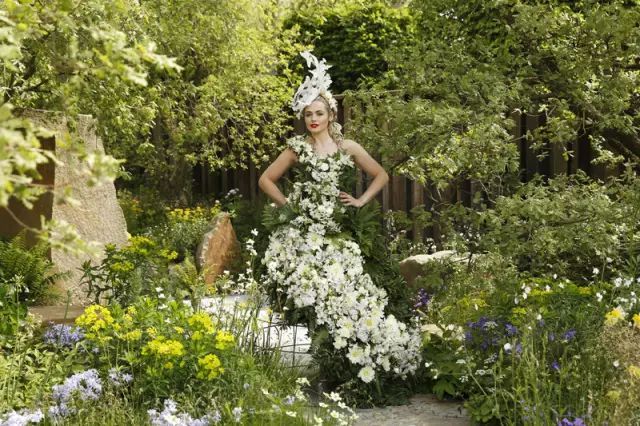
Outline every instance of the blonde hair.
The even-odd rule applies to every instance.
[[[329,135],[336,143],[340,148],[344,139],[342,132],[342,127],[337,121],[337,114],[338,116],[337,106],[332,107],[332,102],[334,105],[337,103],[331,101],[325,94],[321,93],[313,101],[321,101],[325,106],[328,113],[333,113],[333,121],[331,119],[328,127],[328,131]]]

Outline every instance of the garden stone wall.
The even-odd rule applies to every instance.
[[[125,219],[116,197],[115,186],[111,183],[89,187],[87,178],[81,171],[81,164],[77,156],[67,149],[70,131],[65,117],[57,113],[46,111],[24,110],[21,115],[29,118],[36,124],[51,130],[54,134],[51,149],[55,149],[55,153],[61,164],[53,166],[53,182],[46,182],[53,186],[53,196],[47,195],[28,215],[38,217],[43,214],[47,219],[66,222],[74,226],[85,240],[98,243],[101,249],[106,243],[125,244],[127,240],[127,231]],[[59,271],[68,272],[68,276],[57,283],[62,297],[59,302],[65,305],[67,290],[71,295],[71,303],[75,305],[89,302],[80,283],[82,273],[79,269],[84,261],[88,259],[98,262],[101,256],[93,257],[86,255],[77,257],[58,249],[52,249],[50,255],[53,262]],[[95,120],[89,115],[79,115],[77,120],[74,134],[88,152],[104,152],[102,141],[95,134]],[[79,201],[78,205],[59,204],[55,202],[66,188],[70,188],[74,199]],[[9,236],[15,235],[16,226],[0,217],[0,233]],[[15,212],[19,219],[22,212]]]

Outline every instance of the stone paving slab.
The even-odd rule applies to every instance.
[[[460,402],[455,402],[439,401],[434,395],[415,395],[410,400],[408,405],[356,410],[356,412],[359,417],[354,424],[356,426],[470,426],[471,422]]]
[[[39,318],[45,324],[50,322],[57,323],[65,323],[70,324],[74,322],[76,318],[80,316],[84,311],[85,307],[76,305],[65,306],[64,304],[59,306],[33,306],[28,308],[28,312]]]

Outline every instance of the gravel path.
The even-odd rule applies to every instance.
[[[402,406],[394,406],[381,408],[363,409],[358,409],[357,413],[359,417],[354,426],[469,426],[471,423],[463,408],[461,403],[455,402],[447,402],[439,401],[434,395],[416,395],[410,399],[410,404]]]

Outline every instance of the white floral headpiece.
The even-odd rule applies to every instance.
[[[308,68],[309,66],[312,77],[306,76],[304,81],[300,86],[295,94],[291,105],[293,110],[300,119],[303,110],[314,101],[317,97],[321,95],[327,99],[332,110],[337,113],[337,103],[328,89],[332,81],[330,75],[326,72],[331,66],[326,64],[326,59],[319,60],[309,51],[300,52],[301,56],[306,59]],[[315,69],[311,69],[312,65]]]

